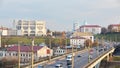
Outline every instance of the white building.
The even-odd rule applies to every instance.
[[[100,34],[101,32],[101,27],[97,25],[82,25],[84,26],[80,26],[80,32],[91,32],[93,34]]]
[[[84,45],[85,40],[86,42],[86,38],[82,37],[73,37],[71,38],[70,39],[70,44],[74,46],[76,46],[79,47],[77,46],[83,47]]]
[[[39,58],[43,57],[52,56],[53,54],[53,50],[49,48],[46,46],[35,46],[33,47],[34,55],[34,60],[37,60],[35,61],[39,60]],[[13,57],[18,59],[18,46],[12,46],[8,48],[5,49],[7,50],[0,50],[0,59],[5,58],[3,57],[8,57],[10,59],[9,57]],[[33,55],[31,53],[32,49],[31,51],[31,46],[20,46],[20,54],[21,62],[27,62],[31,61],[31,56]]]
[[[17,35],[17,34],[16,30],[11,29],[6,27],[0,27],[0,31],[2,36],[6,36]]]
[[[19,20],[17,21],[13,21],[17,24],[15,25],[17,29],[17,34],[19,35],[32,36],[37,36],[46,35],[46,25],[45,21],[41,21],[33,20],[34,21],[30,20],[32,21],[23,20]]]
[[[109,25],[108,26],[108,32],[120,32],[120,24],[111,24]]]
[[[90,39],[93,43],[94,41],[94,37],[91,33],[85,32],[74,32],[70,39],[70,44],[76,46],[81,46],[79,47],[83,46],[82,47],[84,46],[84,42],[88,39]]]
[[[61,49],[59,46],[58,48],[54,50],[54,55],[57,56],[62,55],[66,53],[66,50],[65,49]]]

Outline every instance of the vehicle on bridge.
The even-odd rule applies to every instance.
[[[55,66],[55,68],[63,68],[63,64],[61,63],[57,63]]]
[[[67,65],[71,65],[72,63],[72,55],[70,54],[66,56]]]

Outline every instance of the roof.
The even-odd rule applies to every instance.
[[[80,28],[87,27],[102,27],[98,25],[82,25],[84,26],[80,26]]]
[[[70,39],[86,39],[86,38],[78,36],[79,37],[73,37]]]
[[[88,32],[74,32],[72,36],[74,37],[81,36],[93,36],[92,33]]]
[[[120,24],[111,24],[108,26],[120,26]]]
[[[20,46],[20,52],[31,52],[31,50],[32,46]],[[18,53],[18,46],[13,46],[9,48],[7,48],[7,51],[17,51]],[[44,46],[33,46],[34,53],[35,52],[36,52]]]

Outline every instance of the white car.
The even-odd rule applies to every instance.
[[[55,68],[63,68],[63,64],[61,63],[57,63],[55,66]]]

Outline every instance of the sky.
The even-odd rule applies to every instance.
[[[13,20],[21,20],[19,19],[28,20],[42,20],[46,21],[46,27],[51,30],[56,31],[71,31],[73,28],[73,23],[79,23],[79,25],[83,25],[86,20],[88,24],[92,24],[99,25],[103,27],[107,27],[110,24],[116,24],[120,23],[120,0],[0,0],[0,25],[8,27],[13,28]]]

